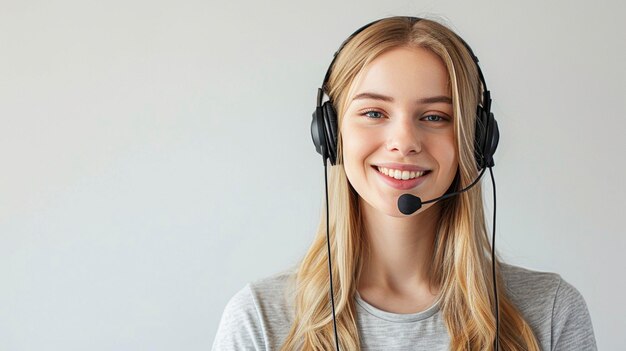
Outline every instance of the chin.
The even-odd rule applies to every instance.
[[[400,213],[397,207],[393,205],[383,204],[381,206],[377,206],[372,208],[378,213],[388,215],[386,216],[398,217],[402,216],[402,215],[401,211]]]

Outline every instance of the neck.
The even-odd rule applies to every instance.
[[[359,281],[359,291],[371,290],[385,291],[402,295],[413,295],[418,291],[430,291],[430,276],[429,272],[436,232],[436,228],[440,213],[439,205],[435,204],[413,216],[401,217],[390,216],[372,207],[360,198],[360,203],[363,215],[364,234],[369,245],[369,251],[365,258],[362,272]]]

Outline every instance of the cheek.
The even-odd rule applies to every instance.
[[[442,175],[448,177],[452,176],[452,177],[456,174],[456,170],[458,166],[458,159],[457,150],[453,136],[450,136],[436,143],[434,150],[433,148],[433,153],[438,162]]]
[[[363,136],[354,128],[349,125],[344,124],[342,127],[341,140],[342,138],[342,151],[344,158],[344,162],[348,164],[352,163],[355,158],[359,157],[360,152],[361,153],[364,146]]]
[[[353,127],[347,126],[343,130],[341,138],[342,140],[342,154],[345,171],[349,178],[353,178],[353,176],[362,172],[365,166],[365,160],[375,151],[376,147],[375,143],[371,137],[364,131]]]
[[[363,146],[361,142],[356,138],[352,135],[348,134],[344,134],[342,142],[342,150],[343,162],[347,175],[348,173],[349,178],[355,171],[362,159],[362,152]]]

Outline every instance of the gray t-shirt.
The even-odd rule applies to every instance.
[[[503,264],[502,273],[508,294],[533,329],[542,350],[597,350],[591,319],[585,302],[578,290],[554,273],[533,271],[520,267]],[[212,349],[214,351],[249,350],[279,350],[289,332],[293,319],[293,302],[289,286],[293,279],[293,271],[289,270],[248,284],[231,298],[224,310]],[[437,302],[427,309],[418,313],[402,314],[383,311],[367,303],[357,293],[355,297],[357,310],[357,326],[363,350],[448,350],[450,340]]]

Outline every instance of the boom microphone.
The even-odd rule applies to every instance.
[[[404,215],[409,215],[420,209],[422,206],[422,202],[420,198],[411,194],[404,194],[399,197],[398,202],[398,207],[401,213],[406,214]]]
[[[400,212],[406,215],[412,214],[421,208],[423,204],[426,204],[439,201],[462,193],[468,190],[476,184],[477,184],[485,172],[486,168],[483,168],[481,172],[477,178],[470,185],[463,189],[459,191],[445,194],[437,198],[422,202],[421,198],[411,194],[404,194],[399,197],[397,205]]]

